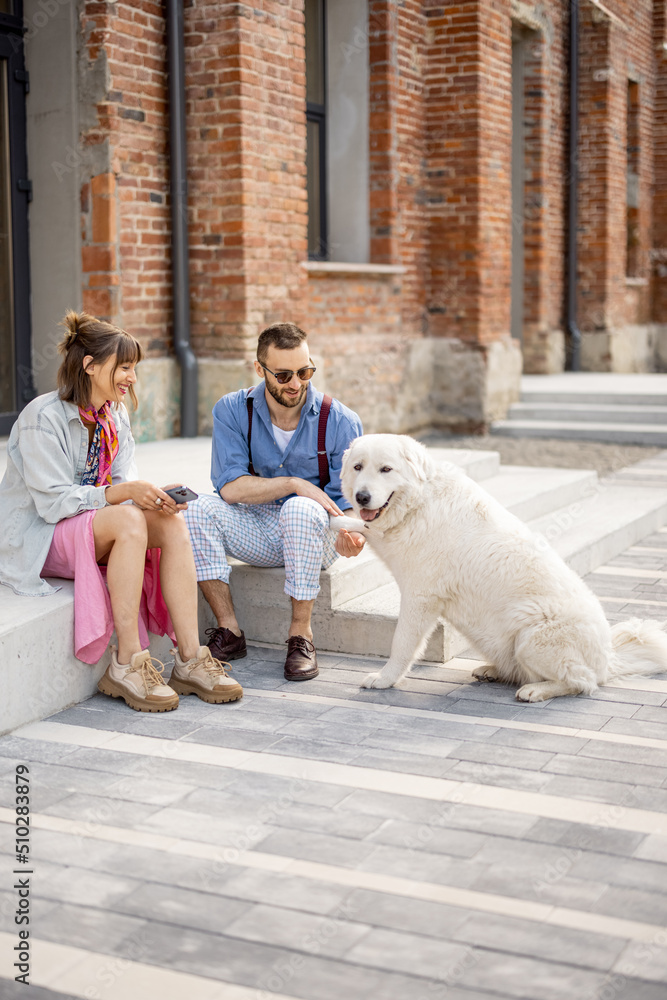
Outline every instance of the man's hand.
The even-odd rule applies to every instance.
[[[353,557],[358,555],[364,547],[366,540],[364,536],[360,533],[355,531],[349,531],[345,529],[340,529],[336,538],[335,547],[337,553],[344,557]]]
[[[292,479],[294,487],[293,492],[300,496],[307,497],[314,500],[322,505],[325,510],[330,514],[339,515],[343,513],[331,498],[323,490],[306,480],[295,477]]]

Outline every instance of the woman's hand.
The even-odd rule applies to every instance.
[[[130,500],[144,511],[162,512],[169,515],[177,513],[181,510],[185,509],[187,505],[178,505],[166,494],[164,490],[147,481],[133,480],[111,486],[106,489],[105,494],[108,503],[117,504]],[[155,503],[159,499],[161,503]]]

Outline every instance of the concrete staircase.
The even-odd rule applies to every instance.
[[[546,376],[523,376],[520,401],[511,407],[506,420],[496,421],[490,431],[501,436],[566,439],[667,447],[667,374],[568,373]]]
[[[647,473],[602,482],[590,471],[500,466],[498,453],[440,449],[431,449],[435,458],[456,462],[501,502],[542,533],[580,574],[588,572],[667,522],[667,488],[662,477]],[[72,653],[73,619],[73,584],[64,580],[61,592],[50,598],[20,598],[0,586],[0,656],[4,672],[4,695],[0,709],[0,733],[46,716],[90,696],[109,659],[107,654],[93,668],[75,659]],[[399,590],[388,569],[367,550],[355,559],[337,561],[323,576],[313,622],[319,650],[388,656],[399,607]],[[283,592],[284,575],[282,569],[259,569],[236,563],[231,582],[239,617],[250,641],[283,643],[290,604]],[[209,438],[190,440],[176,439],[137,446],[140,477],[160,483],[182,480],[200,492],[208,490]],[[467,643],[446,624],[440,625],[431,639],[424,659],[443,662],[461,651]],[[161,660],[169,660],[169,639],[154,639],[150,651]],[[200,603],[200,630],[215,624],[203,599]]]

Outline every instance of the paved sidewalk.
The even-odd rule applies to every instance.
[[[191,697],[170,715],[142,715],[101,696],[0,740],[1,821],[14,825],[16,765],[28,764],[31,793],[31,993],[14,981],[17,896],[12,830],[5,826],[0,939],[0,997],[213,1000],[258,1000],[263,997],[315,1000],[510,1000],[666,1000],[667,984],[667,674],[541,705],[520,705],[509,688],[472,682],[473,660],[465,655],[444,666],[420,665],[399,690],[360,691],[359,680],[377,661],[322,655],[320,678],[300,685],[283,682],[283,648],[253,648],[234,670],[247,692],[241,703],[214,707]],[[613,621],[635,615],[667,618],[667,531],[662,529],[588,577]]]

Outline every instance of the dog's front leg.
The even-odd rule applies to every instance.
[[[399,617],[392,642],[390,658],[380,672],[369,674],[362,682],[361,687],[383,689],[392,687],[406,675],[415,660],[419,658],[433,629],[438,621],[440,608],[413,597],[406,598],[402,595]]]

